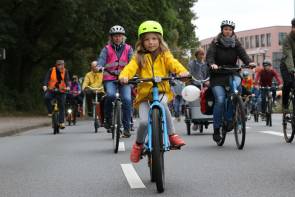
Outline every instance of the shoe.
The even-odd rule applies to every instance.
[[[64,123],[60,123],[59,125],[60,129],[64,129],[65,128],[65,124]]]
[[[129,138],[131,135],[129,130],[125,130],[125,128],[122,135],[123,138]]]
[[[136,163],[138,163],[140,159],[142,153],[143,147],[142,143],[141,145],[138,145],[136,142],[134,145],[133,143],[132,149],[130,154],[130,158],[131,162]]]
[[[170,135],[169,138],[169,139],[171,146],[178,147],[184,146],[185,144],[184,140],[178,135],[176,134],[172,134],[174,135]]]
[[[48,113],[48,117],[52,117],[52,113]]]
[[[215,142],[218,142],[222,139],[220,135],[220,128],[214,128],[213,139]]]

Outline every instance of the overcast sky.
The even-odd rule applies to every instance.
[[[251,29],[262,27],[280,25],[289,25],[294,15],[294,0],[199,0],[192,9],[197,15],[198,19],[192,22],[197,26],[196,31],[197,36],[200,40],[217,35],[220,31],[220,25],[221,21],[225,19],[234,21],[236,25],[236,31]]]

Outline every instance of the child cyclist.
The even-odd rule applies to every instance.
[[[128,80],[132,78],[136,73],[139,78],[151,78],[154,76],[163,77],[167,77],[171,72],[183,77],[190,75],[187,71],[173,56],[170,52],[167,45],[163,39],[163,30],[161,25],[155,21],[145,21],[139,26],[138,33],[138,40],[136,44],[136,53],[126,67],[124,68],[119,77],[120,83],[128,83]],[[140,123],[137,132],[136,141],[132,148],[130,156],[130,160],[135,163],[139,162],[141,154],[147,133],[149,103],[152,99],[152,83],[150,82],[139,83],[137,89],[138,93],[135,99],[135,107],[139,107],[139,113]],[[170,143],[173,146],[179,147],[185,145],[184,140],[179,135],[175,134],[175,130],[167,103],[173,99],[173,92],[172,92],[168,81],[163,81],[158,86],[160,94],[159,97],[165,109],[167,125]]]

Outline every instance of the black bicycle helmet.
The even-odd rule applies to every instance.
[[[266,66],[271,66],[271,62],[267,60],[264,60],[263,63],[264,68]]]
[[[294,28],[295,26],[295,18],[293,18],[291,22],[291,24]]]

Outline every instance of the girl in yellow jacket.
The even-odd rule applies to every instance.
[[[166,77],[171,73],[175,73],[181,76],[188,76],[189,74],[185,68],[173,57],[168,48],[167,45],[163,39],[163,30],[161,25],[155,21],[145,21],[139,26],[138,33],[139,40],[136,45],[136,52],[128,65],[124,68],[119,77],[120,83],[128,83],[128,80],[132,78],[137,74],[141,78],[152,78],[153,76]],[[149,103],[152,99],[152,83],[150,82],[139,83],[137,89],[138,93],[135,99],[135,107],[139,107],[139,114],[140,122],[137,131],[137,136],[136,141],[131,150],[130,160],[135,163],[139,161],[147,133]],[[161,101],[165,109],[167,126],[169,137],[170,145],[179,147],[185,145],[185,142],[181,139],[179,135],[175,134],[175,130],[169,109],[167,103],[173,99],[173,94],[167,80],[158,85]]]

